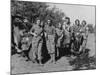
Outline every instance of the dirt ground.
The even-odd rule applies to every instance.
[[[67,70],[65,71],[72,70],[73,70],[74,67],[69,64],[69,61],[74,57],[66,57],[64,56],[59,59],[56,63],[56,64],[51,63],[50,65],[49,62],[49,61],[44,64],[45,65],[38,65],[37,63],[33,63],[30,61],[26,61],[28,62],[24,61],[28,58],[19,57],[21,56],[18,54],[14,54],[16,55],[12,55],[11,58],[11,73],[14,74],[29,73],[45,72],[56,71],[63,71]],[[88,40],[86,48],[90,49],[89,56],[95,56],[95,42],[96,42],[94,34],[90,34],[88,38]]]
[[[96,49],[95,51],[96,47],[96,39],[95,34],[91,34],[88,36],[88,40],[86,48],[90,49],[89,56],[94,56],[96,53]]]

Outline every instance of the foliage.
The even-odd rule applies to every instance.
[[[38,16],[42,21],[46,21],[47,19],[51,19],[53,23],[53,25],[55,25],[59,22],[62,22],[62,17],[64,17],[64,13],[58,10],[54,7],[54,8],[49,9],[49,5],[45,4],[47,3],[34,2],[20,1],[12,0],[11,3],[11,16],[17,18],[15,17],[20,15],[20,17],[25,18],[27,18],[30,24],[31,23],[35,22],[35,20]]]

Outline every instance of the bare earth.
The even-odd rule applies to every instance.
[[[49,61],[43,65],[39,65],[35,63],[33,63],[30,61],[27,62],[25,61],[27,58],[20,57],[20,55],[16,54],[12,56],[11,57],[11,73],[14,74],[29,73],[43,72],[58,71],[73,70],[73,66],[70,65],[69,62],[72,58],[73,57],[63,57],[59,59],[56,63],[57,64],[52,64],[54,63],[50,64],[48,63]],[[90,49],[92,51],[89,52],[89,56],[94,56],[95,54],[95,40],[96,42],[94,34],[90,34],[88,38],[88,40],[86,48]]]

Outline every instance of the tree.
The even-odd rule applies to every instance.
[[[11,0],[11,24],[12,22],[11,27],[11,31],[12,35],[11,33],[12,42],[11,40],[12,44],[12,52],[16,53],[14,49],[14,39],[13,41],[14,37],[13,35],[14,29],[13,31],[14,27],[14,26],[18,26],[18,27],[20,30],[25,29],[27,31],[29,31],[32,26],[32,23],[35,22],[35,21],[37,17],[41,19],[42,21],[46,22],[47,19],[51,19],[54,26],[56,26],[58,22],[62,22],[62,18],[64,15],[64,13],[58,10],[54,7],[54,8],[49,9],[49,5],[45,4],[47,3],[33,2],[23,1]],[[25,17],[28,21],[26,24],[24,21]]]
[[[47,3],[34,2],[20,1],[12,0],[11,3],[11,16],[16,18],[16,16],[19,16],[19,14],[22,19],[21,20],[25,18],[27,18],[30,23],[34,22],[37,17],[39,17],[41,20],[46,21],[48,18],[52,20],[54,25],[55,25],[59,22],[62,22],[62,17],[66,16],[64,14],[64,13],[58,10],[54,7],[54,8],[49,9],[49,5],[45,4]]]

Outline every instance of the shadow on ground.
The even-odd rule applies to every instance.
[[[70,63],[70,65],[74,66],[74,69],[72,70],[76,70],[89,69],[96,69],[96,57],[95,56],[89,57],[89,53],[90,49],[85,49],[85,52],[80,55],[68,63]]]

